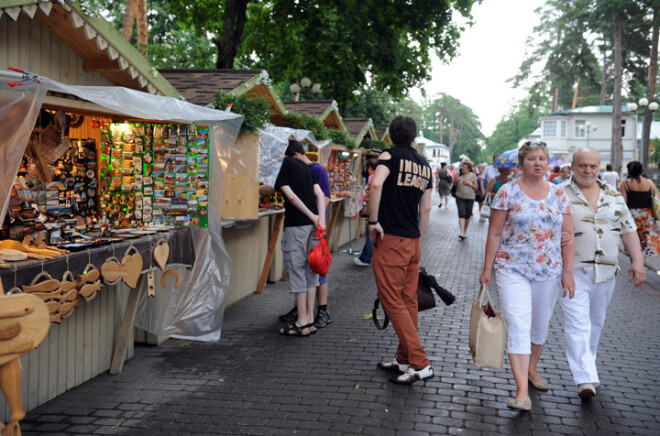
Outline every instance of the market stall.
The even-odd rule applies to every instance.
[[[0,275],[5,290],[35,294],[48,304],[52,328],[40,347],[24,356],[23,397],[28,410],[106,370],[119,373],[126,354],[131,355],[133,324],[153,334],[216,341],[220,336],[229,272],[229,260],[222,241],[220,212],[225,169],[242,119],[240,115],[199,107],[176,99],[146,94],[124,88],[70,86],[36,75],[0,72],[0,148],[5,158],[0,163],[0,219],[4,219],[0,256],[5,256]]]

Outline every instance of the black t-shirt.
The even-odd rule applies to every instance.
[[[275,189],[280,190],[282,186],[289,186],[312,213],[318,214],[314,184],[318,183],[309,167],[301,160],[290,157],[285,157],[275,183]],[[284,227],[291,227],[307,225],[313,225],[312,221],[297,208],[290,203],[286,195],[283,195],[284,199],[285,211]]]
[[[382,153],[378,161],[378,165],[384,165],[389,169],[390,173],[384,183],[380,202],[378,219],[385,233],[403,237],[416,238],[421,236],[418,228],[419,202],[426,189],[432,189],[431,178],[431,169],[426,160],[422,157],[411,147],[395,147]]]

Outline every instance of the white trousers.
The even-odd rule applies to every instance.
[[[576,291],[573,299],[560,296],[559,300],[565,319],[565,333],[568,362],[576,385],[586,383],[599,384],[599,379],[596,364],[597,349],[606,314],[606,310],[610,303],[615,285],[614,280],[602,283],[594,283],[594,272],[585,273],[582,269],[576,269],[575,274]]]
[[[524,277],[515,273],[498,270],[496,274],[496,282],[498,290],[502,315],[506,323],[507,341],[507,353],[512,354],[531,354],[531,344],[541,345],[546,342],[549,324],[558,297],[561,293],[561,276],[545,281],[531,281]]]

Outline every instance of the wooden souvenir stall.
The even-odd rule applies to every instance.
[[[74,99],[69,107],[61,100],[44,102],[36,117],[36,125],[30,133],[9,198],[9,207],[0,234],[0,281],[9,294],[33,294],[46,304],[51,326],[50,332],[39,348],[24,355],[21,392],[25,409],[29,410],[105,371],[115,374],[121,371],[124,361],[133,355],[134,324],[142,292],[154,296],[166,290],[192,287],[195,281],[187,270],[196,264],[196,229],[204,229],[209,222],[210,133],[208,124],[183,124],[122,116],[95,103],[85,102],[84,108]],[[32,84],[43,82],[64,90],[69,88],[45,78],[31,77]],[[0,399],[0,421],[10,415],[4,400]],[[221,119],[241,119],[234,115],[211,111]],[[190,106],[184,106],[176,119],[185,119]],[[199,108],[207,116],[209,109]]]

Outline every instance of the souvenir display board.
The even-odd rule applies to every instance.
[[[345,151],[333,149],[329,159],[326,169],[328,175],[331,193],[333,197],[337,197],[342,198],[351,196],[351,187],[355,182],[355,178],[350,171],[352,159],[351,153]]]
[[[136,124],[112,123],[102,128],[101,135],[102,146],[100,156],[100,216],[114,227],[152,225],[196,225],[206,227],[208,223],[208,133],[208,126],[140,123]]]

